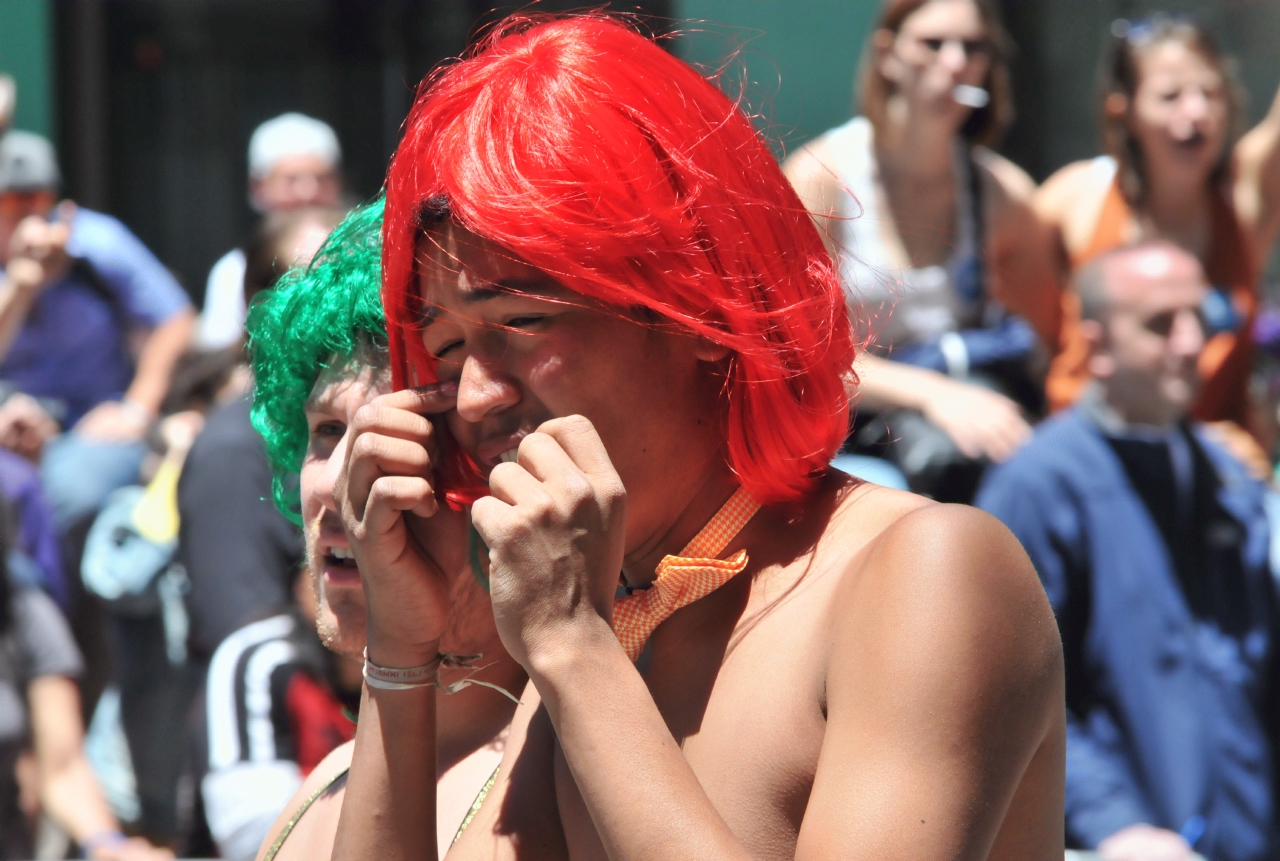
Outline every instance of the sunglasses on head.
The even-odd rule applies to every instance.
[[[1160,13],[1135,21],[1121,18],[1113,21],[1110,27],[1110,33],[1115,38],[1126,42],[1137,49],[1150,44],[1159,31],[1166,29],[1172,24],[1192,25],[1195,21],[1187,15]]]

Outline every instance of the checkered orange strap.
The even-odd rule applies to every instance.
[[[655,580],[650,588],[619,600],[614,607],[613,624],[616,635],[633,662],[638,659],[653,631],[676,611],[706,596],[744,570],[748,563],[747,551],[741,550],[726,559],[716,558],[759,509],[761,505],[741,486],[677,556],[666,555],[657,567]]]

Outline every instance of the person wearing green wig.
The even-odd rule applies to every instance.
[[[255,382],[252,422],[264,439],[273,475],[273,494],[278,508],[304,529],[309,573],[318,599],[317,626],[326,645],[339,654],[360,657],[365,648],[365,604],[359,569],[334,504],[333,483],[347,455],[347,429],[357,411],[390,387],[386,324],[380,300],[382,199],[354,210],[330,236],[308,267],[290,271],[250,309],[246,326]],[[438,766],[438,841],[442,855],[498,765],[515,704],[488,687],[518,692],[524,687],[525,674],[500,644],[480,571],[473,571],[468,543],[469,521],[465,511],[419,523],[418,540],[431,546],[450,576],[452,608],[448,651],[479,661],[480,670],[461,666],[438,692],[440,755]],[[270,831],[258,859],[315,858],[331,855],[353,743],[335,749],[308,777]]]

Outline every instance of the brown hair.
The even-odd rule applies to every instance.
[[[983,86],[992,96],[987,106],[972,111],[961,130],[962,135],[970,144],[993,146],[1001,139],[1013,121],[1013,101],[1012,88],[1007,62],[1012,50],[1012,42],[1002,24],[995,6],[991,0],[970,0],[976,7],[983,22],[990,48],[990,65]],[[884,31],[897,35],[906,19],[933,0],[886,0],[863,52],[858,74],[858,87],[860,98],[860,112],[869,119],[874,127],[881,127],[884,121],[887,101],[892,94],[893,86],[877,69],[880,53],[875,44],[876,33]]]
[[[1136,207],[1142,202],[1147,190],[1143,155],[1137,140],[1130,130],[1128,121],[1132,114],[1134,100],[1140,81],[1140,60],[1143,53],[1168,42],[1176,41],[1198,54],[1222,76],[1228,111],[1226,135],[1219,161],[1210,178],[1215,185],[1225,180],[1234,143],[1242,132],[1244,96],[1231,60],[1222,52],[1212,32],[1202,24],[1191,19],[1159,13],[1137,21],[1117,20],[1111,25],[1110,46],[1104,57],[1100,78],[1101,125],[1104,150],[1117,160],[1119,186],[1129,204]],[[1108,97],[1121,94],[1126,100],[1127,108],[1123,116],[1112,115],[1107,108]]]

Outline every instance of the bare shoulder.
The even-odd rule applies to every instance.
[[[943,655],[953,671],[968,673],[1007,673],[1024,678],[1025,683],[1053,685],[1061,672],[1061,644],[1053,613],[1032,564],[1013,534],[993,516],[972,507],[938,504],[903,493],[879,499],[884,525],[845,566],[843,580],[834,597],[834,618],[850,639],[858,641],[858,649],[891,650],[898,657],[880,665],[887,669],[909,654],[921,659]]]
[[[973,148],[973,158],[983,173],[984,178],[998,194],[1009,200],[1029,203],[1036,192],[1037,187],[1030,175],[1015,163],[985,147]]]
[[[783,172],[808,210],[816,216],[826,216],[837,206],[839,182],[835,168],[837,154],[834,150],[834,145],[828,136],[822,136],[806,144],[786,158],[782,165]]]
[[[1078,253],[1089,244],[1110,185],[1110,181],[1103,181],[1107,175],[1098,170],[1096,160],[1085,160],[1066,165],[1048,178],[1034,195],[1032,203],[1036,213],[1045,223],[1055,226],[1068,253]]]
[[[310,773],[272,826],[257,856],[258,861],[262,861],[267,851],[276,841],[284,829],[298,813],[303,804],[319,790],[331,784],[350,768],[354,749],[354,741],[349,741],[332,750]],[[331,823],[324,817],[301,817],[288,837],[288,841],[302,841],[310,822],[322,823],[323,827],[331,832],[336,826],[336,816]],[[278,857],[282,861],[289,853],[282,852]]]
[[[1061,224],[1076,210],[1088,202],[1090,198],[1098,197],[1100,189],[1096,188],[1097,183],[1088,182],[1095,169],[1093,160],[1083,160],[1066,165],[1051,175],[1040,186],[1033,199],[1033,203],[1038,213],[1043,217]]]

